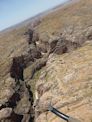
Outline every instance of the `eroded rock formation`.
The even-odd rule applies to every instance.
[[[28,30],[29,27],[25,28],[15,29],[11,32],[6,33],[1,36],[0,34],[0,121],[3,122],[46,122],[64,122],[60,118],[48,111],[48,107],[50,104],[56,108],[60,111],[74,118],[76,118],[82,122],[91,122],[92,120],[92,60],[92,23],[91,21],[92,19],[90,15],[92,15],[91,9],[92,7],[92,1],[83,0],[75,5],[72,4],[71,7],[58,10],[59,12],[55,11],[55,13],[49,15],[43,19],[41,23],[34,23],[34,28],[31,28],[31,30],[27,31]],[[14,79],[10,78],[10,69],[12,62],[12,58],[16,58],[19,63],[24,65],[24,81],[21,81],[21,78],[19,78],[19,82],[15,82]],[[24,34],[28,34],[28,38],[23,36],[25,30],[28,32]],[[23,56],[23,60],[21,60],[21,56]]]

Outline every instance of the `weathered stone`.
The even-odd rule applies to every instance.
[[[37,85],[38,98],[39,100],[37,104],[37,117],[36,121],[42,122],[46,112],[47,112],[47,116],[48,117],[44,119],[44,121],[49,120],[47,121],[59,122],[60,120],[63,121],[58,117],[47,111],[47,109],[50,103],[59,110],[64,113],[77,119],[82,122],[86,122],[86,121],[90,122],[91,117],[92,113],[92,109],[88,109],[92,107],[91,106],[87,100],[91,99],[91,95],[92,89],[88,87],[91,86],[92,86],[91,83],[90,74],[91,76],[90,72],[92,68],[91,66],[91,62],[92,56],[90,55],[92,51],[92,45],[90,42],[88,43],[82,47],[71,53],[63,55],[55,55],[57,54],[50,55],[46,64],[46,67],[44,68],[44,72],[40,73],[40,75],[42,75],[42,77],[40,76],[38,80]],[[46,88],[44,87],[47,87],[47,90],[45,90]],[[43,73],[44,73],[44,77],[43,78]],[[86,56],[88,57],[90,58],[86,58]]]
[[[31,76],[30,78],[32,79],[36,71],[40,70],[40,69],[46,65],[47,59],[48,58],[42,58],[38,60],[32,65]]]
[[[0,120],[10,117],[12,112],[12,108],[4,108],[0,110]]]

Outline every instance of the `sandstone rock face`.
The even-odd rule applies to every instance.
[[[92,43],[86,43],[85,46],[78,49],[69,54],[67,53],[63,55],[60,56],[55,54],[50,55],[46,66],[41,72],[41,75],[37,83],[37,88],[39,99],[38,105],[37,103],[38,117],[36,118],[36,122],[47,122],[45,121],[52,122],[64,122],[60,118],[51,113],[47,111],[48,106],[50,103],[59,110],[63,112],[64,113],[68,114],[68,115],[78,119],[82,122],[91,122],[92,118],[92,107],[91,103],[92,99],[92,81],[91,77],[92,73],[91,74],[92,66],[92,55],[91,57],[92,49]]]
[[[74,2],[68,6],[64,6],[66,7],[57,9],[46,16],[40,21],[38,20],[28,24],[26,28],[25,25],[0,34],[0,121],[3,122],[48,122],[66,122],[49,111],[48,110],[48,106],[51,105],[58,109],[60,111],[70,116],[69,122],[73,120],[75,122],[75,118],[82,122],[92,122],[92,20],[92,1],[85,0],[81,0],[75,4],[75,0]],[[12,58],[16,56],[19,60],[22,55],[24,59],[25,68],[24,71],[24,82],[21,81],[17,83],[10,77],[9,72],[10,74],[10,67],[12,62]],[[30,32],[30,37],[27,44],[27,38],[23,35],[28,29],[30,24],[33,29],[31,34]],[[35,121],[34,118],[34,112],[35,114]],[[34,105],[35,107],[35,112],[34,109]]]

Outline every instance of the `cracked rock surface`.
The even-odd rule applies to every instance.
[[[56,9],[52,12],[42,18],[39,17],[35,19],[34,18],[34,22],[30,22],[24,25],[24,24],[20,27],[15,27],[12,29],[0,33],[0,122],[60,122],[65,122],[52,113],[47,110],[50,104],[56,108],[60,111],[74,118],[76,118],[82,122],[92,122],[92,0],[72,0],[63,7],[61,7]],[[23,57],[24,73],[24,81],[15,82],[15,80],[10,77],[10,69],[12,62],[14,56],[21,64],[21,57]],[[30,40],[27,40],[27,37],[23,34],[27,32],[29,27],[33,29],[33,34],[30,38]]]

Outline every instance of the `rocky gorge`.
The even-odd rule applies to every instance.
[[[32,26],[30,24],[25,27],[25,26],[0,34],[0,122],[65,122],[63,120],[49,111],[48,110],[48,106],[51,105],[58,109],[60,111],[74,118],[76,118],[82,122],[92,122],[92,54],[92,32],[91,9],[92,1],[80,0],[81,1],[73,2],[73,4],[70,0],[70,4],[58,9],[42,18],[41,17],[40,23],[33,23],[37,26]],[[12,59],[15,57],[18,62],[25,65],[24,70],[24,81],[17,82],[12,78],[10,76],[10,68],[12,64]],[[30,29],[29,30],[29,25],[30,25]]]

